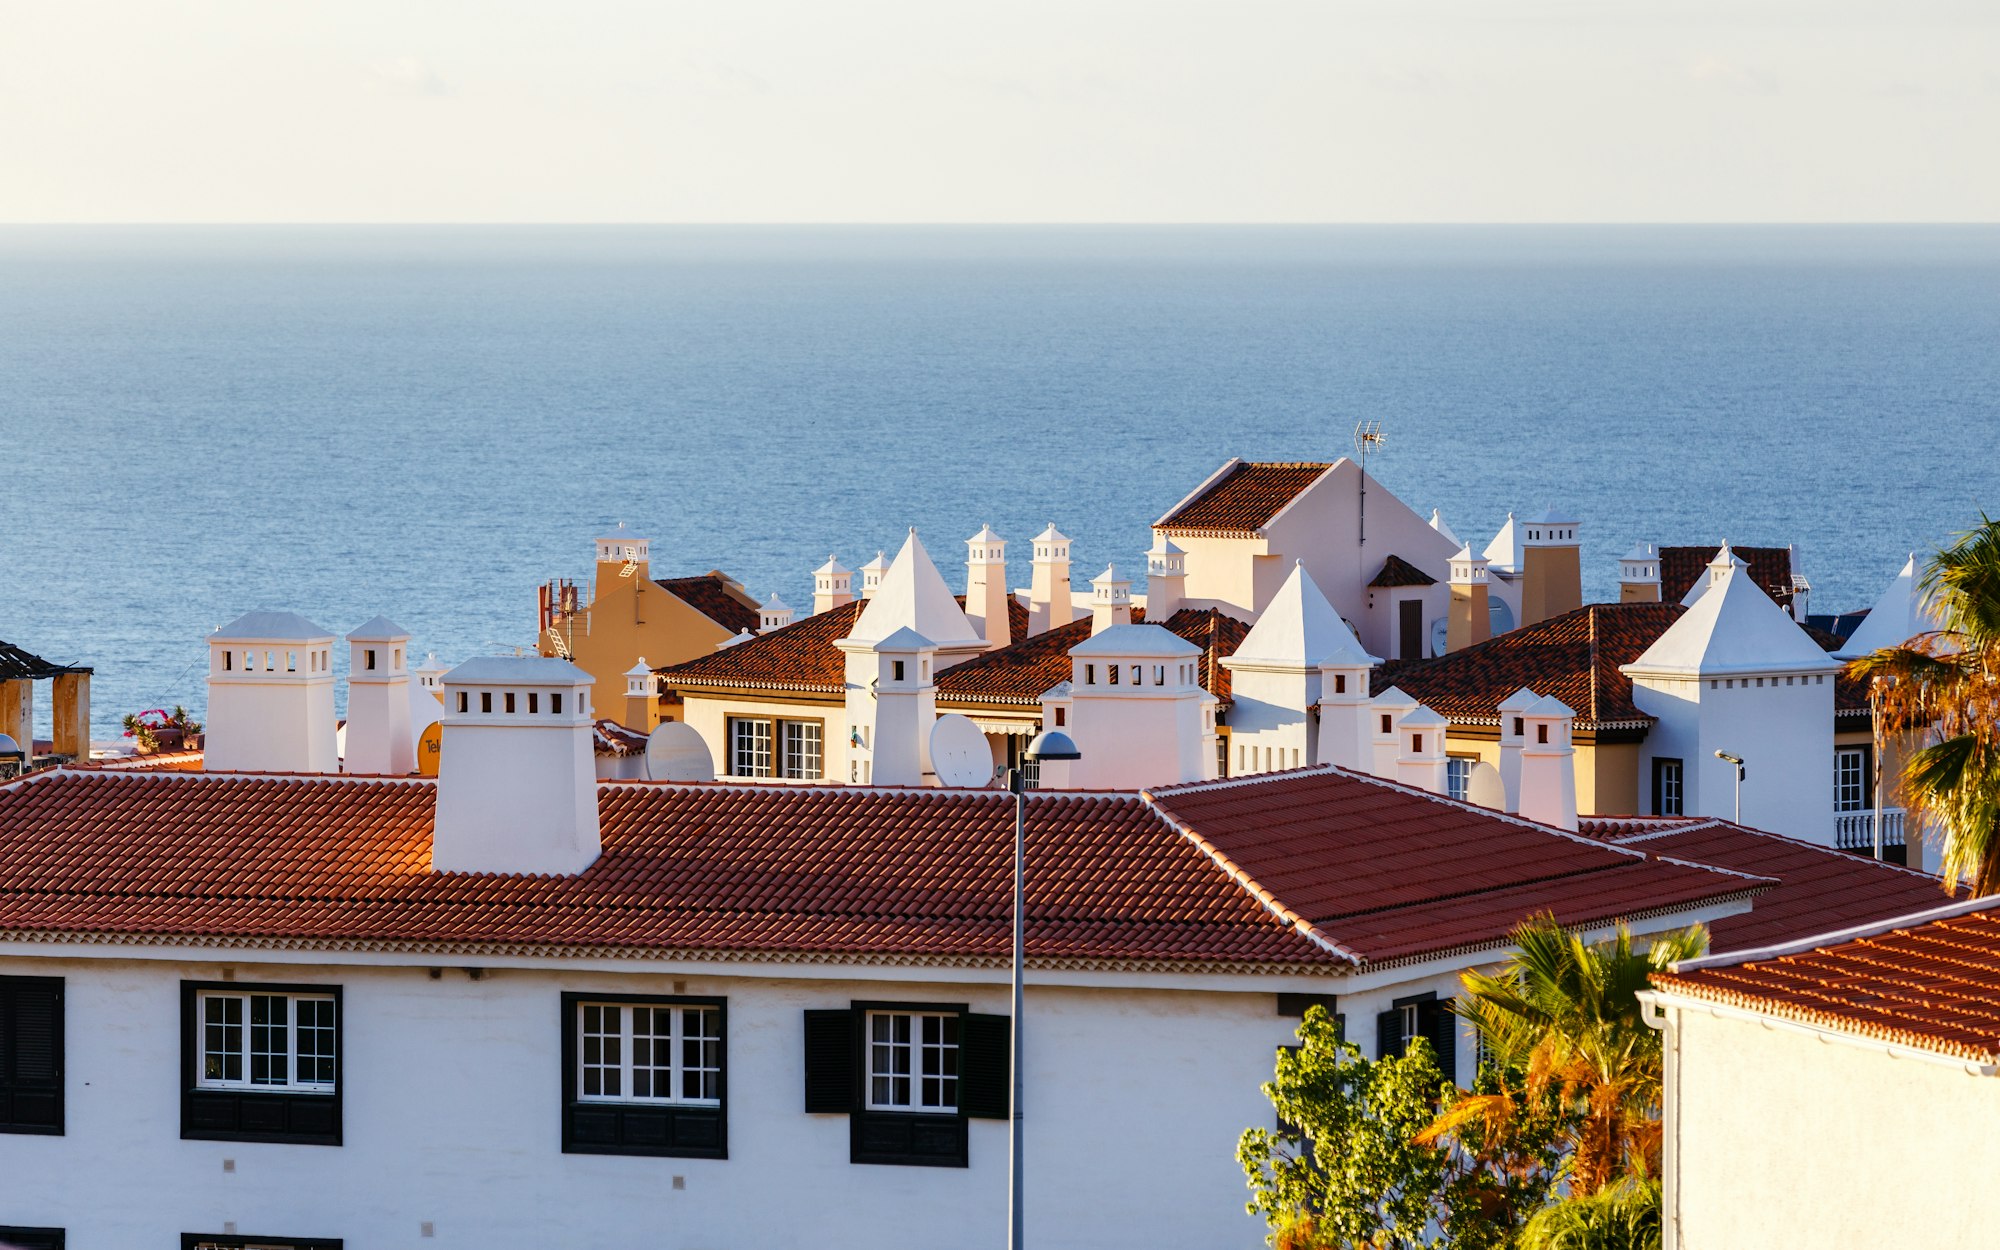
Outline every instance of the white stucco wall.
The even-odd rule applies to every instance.
[[[1669,1011],[1667,1108],[1669,1211],[1680,1250],[1716,1250],[1783,1245],[1828,1250],[1881,1250],[1885,1247],[1922,1247],[1932,1250],[1994,1246],[1999,1238],[1988,1200],[1992,1187],[1991,1141],[2000,1117],[2000,1078],[1968,1074],[1964,1069],[1862,1048],[1750,1019],[1723,1017],[1692,1007]]]
[[[342,1237],[352,1248],[639,1245],[689,1250],[796,1244],[827,1248],[998,1243],[1005,1233],[1006,1122],[971,1121],[969,1169],[851,1165],[846,1117],[803,1113],[802,1010],[866,999],[966,1002],[976,1011],[1005,1012],[1004,982],[974,984],[496,969],[477,982],[455,967],[433,982],[423,968],[0,957],[0,973],[67,977],[67,1132],[63,1137],[0,1136],[0,1223],[66,1227],[77,1248],[170,1245],[180,1232]],[[1272,992],[1031,987],[1026,1082],[1028,1243],[1037,1247],[1173,1246],[1254,1247],[1263,1244],[1233,1153],[1239,1132],[1272,1119],[1258,1088],[1295,1023],[1277,1016]],[[560,1152],[560,994],[565,991],[715,995],[727,997],[728,1160],[566,1155]],[[344,1146],[180,1141],[180,981],[224,979],[226,968],[235,980],[343,985]]]
[[[685,698],[683,718],[700,735],[710,752],[718,779],[729,775],[727,721],[732,716],[822,721],[822,759],[823,781],[846,782],[849,778],[849,740],[847,712],[843,703],[802,703],[694,695]],[[745,782],[783,779],[738,778]]]
[[[1634,678],[1634,704],[1660,719],[1640,747],[1638,806],[1650,812],[1654,757],[1682,759],[1685,814],[1730,818],[1735,810],[1735,766],[1714,756],[1718,749],[1745,759],[1746,775],[1742,788],[1742,823],[1828,845],[1832,843],[1834,679],[1828,675],[1781,676],[1713,678]]]

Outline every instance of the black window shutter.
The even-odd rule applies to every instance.
[[[859,1109],[856,1014],[850,1009],[813,1010],[804,1011],[805,1071],[805,1112],[847,1114]]]
[[[1010,1062],[1011,1042],[1011,1019],[1004,1015],[969,1013],[964,1018],[962,1038],[960,1104],[965,1114],[971,1118],[1008,1119],[1011,1114]]]
[[[1420,1005],[1420,1027],[1434,1050],[1438,1067],[1447,1080],[1456,1081],[1457,1067],[1456,1063],[1457,1019],[1450,1009],[1453,1000],[1448,999],[1437,1002]]]
[[[63,1131],[62,1024],[62,981],[56,978],[0,977],[0,1131],[59,1135]]]
[[[1345,1029],[1345,1013],[1338,1013],[1333,1016],[1336,1029],[1336,1040],[1343,1042],[1347,1040]]]
[[[1377,1014],[1377,1059],[1401,1056],[1402,1050],[1401,1011],[1394,1008]]]
[[[33,1228],[6,1226],[0,1228],[0,1245],[4,1245],[13,1250],[65,1250],[65,1230],[57,1228]]]
[[[1336,996],[1328,994],[1277,993],[1277,1015],[1287,1018],[1303,1018],[1307,1009],[1313,1005],[1320,1005],[1330,1014],[1334,1013],[1336,1004]]]

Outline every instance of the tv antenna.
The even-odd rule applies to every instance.
[[[1353,443],[1360,470],[1358,544],[1365,545],[1365,508],[1367,477],[1367,464],[1370,454],[1385,449],[1387,436],[1381,431],[1380,422],[1376,420],[1363,420],[1356,423],[1353,435]]]

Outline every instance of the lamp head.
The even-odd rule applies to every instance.
[[[1039,761],[1046,760],[1076,760],[1081,758],[1081,753],[1071,738],[1060,730],[1044,730],[1036,735],[1029,743],[1024,753],[1025,758]]]

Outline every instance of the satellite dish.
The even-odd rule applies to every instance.
[[[930,754],[933,771],[941,785],[952,788],[983,788],[991,783],[994,769],[993,759],[984,734],[973,721],[963,715],[946,714],[935,721],[930,734]]]
[[[1449,647],[1449,621],[1445,618],[1439,618],[1433,622],[1430,638],[1430,656],[1437,657],[1447,654]]]
[[[683,722],[668,721],[660,724],[649,734],[645,753],[646,775],[654,781],[706,782],[715,780],[714,763],[707,746],[698,731]]]
[[[417,754],[417,770],[419,775],[427,777],[438,777],[441,756],[442,722],[434,722],[426,728],[418,739]]]
[[[1467,783],[1467,801],[1476,805],[1496,810],[1505,810],[1505,794],[1503,781],[1498,769],[1492,764],[1482,761],[1470,770]]]

